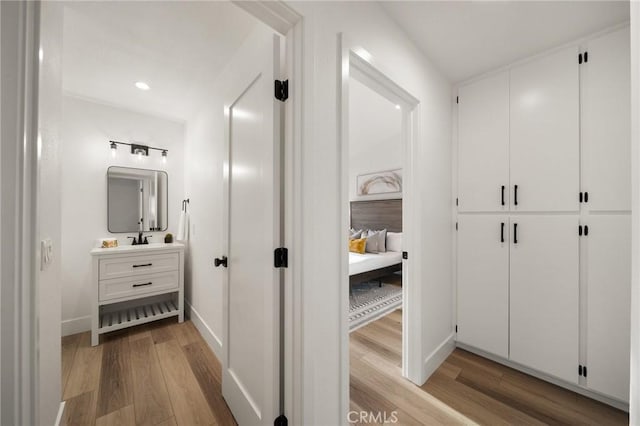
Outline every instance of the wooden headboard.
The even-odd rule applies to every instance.
[[[386,229],[392,232],[402,232],[402,199],[387,199],[383,200],[351,201],[350,206],[351,227],[356,230],[363,229]]]

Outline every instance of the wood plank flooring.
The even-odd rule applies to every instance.
[[[216,357],[190,321],[177,324],[177,319],[173,318],[109,334],[102,338],[102,344],[91,348],[89,332],[62,338],[62,393],[66,403],[63,421],[64,425],[93,426],[154,426],[237,425],[221,394],[221,367]]]
[[[395,410],[398,424],[415,425],[455,424],[512,425],[574,424],[591,425],[627,425],[629,420],[627,413],[462,350],[456,349],[421,388],[401,377],[402,310],[398,310],[350,334],[350,359],[351,365],[350,386],[351,406],[350,423],[355,424],[382,424],[384,419],[393,419],[392,414]]]

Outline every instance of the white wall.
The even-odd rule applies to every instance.
[[[357,197],[357,175],[397,169],[402,167],[402,144],[401,140],[402,128],[402,113],[393,103],[354,78],[350,78],[349,89],[349,200],[366,199],[401,198],[403,194],[379,194],[362,197]]]
[[[121,245],[131,244],[127,238],[136,232],[111,234],[107,231],[107,168],[111,165],[167,171],[168,177],[168,204],[169,228],[164,232],[146,233],[154,236],[150,242],[163,242],[164,235],[169,231],[175,235],[184,193],[184,150],[185,124],[69,96],[63,96],[63,124],[60,162],[62,173],[60,197],[62,204],[62,307],[63,335],[71,334],[90,329],[91,285],[91,261],[89,252],[99,238],[117,237]],[[111,156],[109,140],[128,142],[136,141],[142,144],[169,150],[167,163],[163,165],[159,151],[151,151],[149,157],[140,158],[130,154],[126,146],[119,146],[115,159]]]
[[[304,300],[302,308],[303,346],[303,424],[345,424],[348,402],[342,392],[340,332],[340,256],[335,248],[344,243],[344,231],[340,229],[339,161],[337,139],[337,35],[343,31],[354,43],[362,45],[372,56],[372,64],[420,100],[420,143],[416,154],[419,158],[417,198],[421,201],[415,216],[423,218],[419,237],[422,243],[421,254],[414,260],[422,265],[421,285],[422,354],[425,359],[441,346],[453,341],[451,258],[451,234],[453,230],[451,218],[451,85],[409,40],[404,33],[376,4],[368,2],[308,2],[293,2],[292,6],[304,16],[304,106],[305,110],[303,134],[302,146],[302,205],[303,213],[302,282],[292,284],[300,287]]]
[[[222,335],[222,297],[223,269],[213,267],[213,259],[224,254],[223,239],[223,197],[222,164],[224,152],[224,128],[223,105],[215,90],[209,89],[211,95],[209,103],[202,108],[199,114],[187,122],[186,131],[185,160],[185,197],[191,198],[189,207],[191,226],[189,248],[185,261],[185,307],[190,310],[190,317],[221,360]]]
[[[35,263],[38,270],[36,295],[37,311],[37,345],[38,351],[37,362],[38,380],[37,395],[38,411],[37,424],[53,424],[57,416],[61,399],[61,342],[59,337],[61,316],[61,259],[61,199],[59,192],[61,177],[61,159],[60,152],[61,138],[62,74],[61,70],[62,56],[60,41],[62,37],[62,6],[54,3],[43,3],[41,7],[40,48],[42,53],[39,78],[38,145],[38,217],[37,244],[43,240],[50,240],[53,247],[53,258],[49,264],[40,266],[40,246],[36,246],[36,256]]]
[[[632,276],[631,309],[631,340],[630,373],[630,425],[640,425],[640,172],[640,124],[638,119],[640,112],[640,3],[631,1],[631,26],[630,30],[631,36],[631,106],[632,182]]]

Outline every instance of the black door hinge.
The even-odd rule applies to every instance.
[[[288,249],[283,247],[281,247],[274,250],[274,267],[277,268],[287,268],[288,266]]]
[[[280,81],[282,80],[275,80],[274,88],[275,92],[275,98],[283,102],[287,100],[288,98],[288,80]]]
[[[459,104],[459,98],[457,95],[456,100],[456,104]]]
[[[406,260],[407,258],[408,260],[408,252],[404,251],[402,253],[402,258]]]
[[[274,422],[274,426],[287,426],[288,424],[288,420],[285,415],[280,415],[280,416],[276,418]]]

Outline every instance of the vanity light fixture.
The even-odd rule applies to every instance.
[[[125,145],[130,146],[130,151],[132,155],[136,155],[140,158],[144,157],[149,156],[149,151],[154,150],[161,151],[163,163],[164,161],[165,163],[168,155],[168,150],[163,148],[159,148],[147,146],[146,145],[130,143],[114,141],[109,141],[112,153],[114,157],[117,150],[117,145]]]

